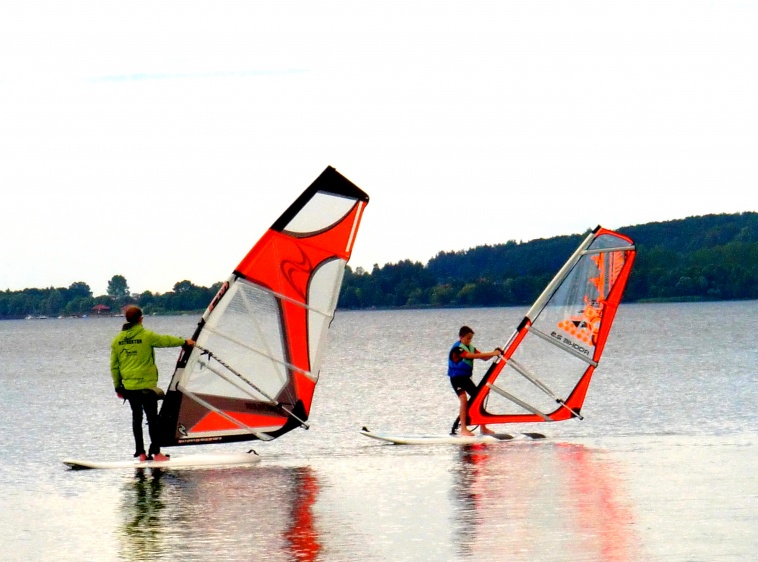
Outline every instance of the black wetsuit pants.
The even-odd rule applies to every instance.
[[[148,429],[151,443],[150,446],[149,454],[152,455],[160,452],[160,442],[157,407],[158,397],[156,393],[149,389],[144,390],[127,390],[125,396],[129,402],[132,412],[132,427],[135,443],[135,458],[145,452],[142,424],[143,418],[143,411],[147,419]]]

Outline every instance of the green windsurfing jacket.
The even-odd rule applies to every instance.
[[[140,390],[156,387],[158,383],[158,371],[155,362],[154,348],[177,347],[185,344],[186,340],[170,335],[160,335],[145,329],[141,324],[130,325],[125,323],[123,330],[112,340],[110,366],[115,388],[122,386],[128,390]]]

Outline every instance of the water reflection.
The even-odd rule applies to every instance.
[[[453,509],[460,514],[455,516],[453,525],[457,554],[464,559],[469,559],[473,551],[473,546],[481,516],[483,514],[476,487],[476,481],[481,478],[482,464],[487,460],[487,444],[473,444],[462,447],[460,455],[460,461],[454,468],[453,493],[458,502],[457,509]]]
[[[127,548],[124,549],[127,559],[142,559],[160,550],[162,529],[161,520],[161,513],[166,507],[161,497],[162,493],[161,471],[157,470],[151,475],[147,475],[145,469],[136,469],[134,479],[126,485],[123,504],[125,517],[122,536],[125,540]]]
[[[600,559],[615,562],[624,562],[630,560],[639,560],[640,556],[638,549],[639,541],[634,530],[635,522],[631,501],[619,476],[620,467],[606,459],[595,450],[581,445],[557,444],[556,452],[559,465],[565,468],[564,485],[567,491],[565,501],[570,502],[567,506],[573,513],[579,537],[588,537],[592,540],[582,542],[588,547],[589,554],[596,554]]]
[[[283,535],[295,560],[309,562],[316,560],[321,549],[321,544],[316,529],[313,507],[317,499],[319,486],[314,472],[309,466],[296,468],[291,470],[292,480],[291,488],[293,496],[291,506],[290,524]]]
[[[307,562],[316,560],[323,549],[313,509],[319,495],[319,483],[315,471],[309,466],[181,471],[137,470],[133,479],[124,485],[121,506],[121,524],[118,534],[122,558],[129,560],[174,559],[179,552],[184,559],[205,559],[212,556],[216,560],[262,559]]]
[[[570,553],[572,559],[624,562],[640,559],[634,516],[617,466],[598,451],[582,445],[541,443],[496,445],[477,444],[461,448],[459,461],[453,468],[454,476],[453,493],[454,497],[453,526],[458,557],[464,559],[548,560],[561,559]]]

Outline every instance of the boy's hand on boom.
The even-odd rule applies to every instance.
[[[194,340],[190,339],[186,339],[185,341],[185,345],[190,346],[190,347],[194,346],[196,342]]]

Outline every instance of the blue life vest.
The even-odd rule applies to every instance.
[[[476,348],[472,346],[467,346],[459,341],[458,341],[451,347],[448,358],[448,377],[463,376],[473,376],[473,360],[463,358],[456,350],[466,351],[470,353],[476,353]]]

